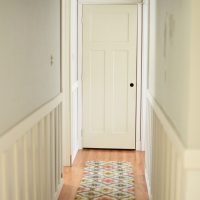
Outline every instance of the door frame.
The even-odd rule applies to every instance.
[[[83,37],[83,33],[82,28],[83,30],[82,21],[82,15],[83,5],[137,5],[138,9],[138,24],[137,37],[138,35],[137,42],[137,67],[136,65],[137,73],[136,77],[137,75],[136,81],[137,79],[136,90],[136,119],[135,117],[136,123],[135,122],[136,128],[135,127],[136,134],[136,150],[142,150],[141,123],[142,98],[142,14],[142,4],[143,0],[78,0],[78,80],[79,84],[78,101],[78,125],[79,149],[82,149],[82,95],[82,61],[83,57],[82,56],[83,40],[82,35]]]
[[[66,166],[70,166],[71,164],[71,83],[70,62],[70,30],[69,32],[70,26],[70,0],[60,0],[61,2],[61,91],[63,95],[62,114],[63,121],[62,122],[62,151],[63,165]]]

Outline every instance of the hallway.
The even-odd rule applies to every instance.
[[[79,187],[86,161],[124,161],[130,162],[133,168],[123,168],[126,177],[131,178],[132,185],[127,187],[134,193],[133,178],[133,172],[135,177],[135,190],[136,200],[200,200],[200,94],[200,22],[200,0],[62,0],[20,1],[2,0],[0,8],[0,89],[1,93],[0,110],[0,200],[73,200]],[[112,149],[130,149],[128,150],[110,150]],[[118,187],[115,191],[119,194]]]
[[[79,151],[72,167],[65,167],[64,172],[64,185],[60,195],[59,200],[73,200],[80,183],[82,176],[84,165],[86,161],[125,161],[130,162],[133,166],[135,179],[135,189],[136,199],[139,200],[148,200],[147,188],[146,187],[144,171],[144,152],[131,151],[127,150],[101,150],[85,149]]]

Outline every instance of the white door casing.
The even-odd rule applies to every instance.
[[[135,149],[135,127],[136,105],[136,87],[137,81],[136,77],[137,53],[137,5],[83,5],[83,75],[82,79],[83,83],[83,147],[96,148]],[[134,83],[134,87],[130,87],[130,83]]]
[[[71,80],[70,78],[71,84],[71,156],[70,154],[71,160],[71,164],[72,164],[79,149],[79,144],[78,125],[78,111],[79,113],[78,104],[78,93],[79,89],[78,72],[78,47],[77,49],[78,43],[78,39],[77,41],[78,33],[78,8],[77,1],[71,1],[71,5],[70,30],[70,61],[71,71],[70,69],[71,75]]]

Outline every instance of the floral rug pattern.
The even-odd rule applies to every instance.
[[[111,161],[107,162],[103,161],[88,161],[84,170],[84,174],[79,188],[78,188],[75,200],[135,200],[135,194],[134,182],[133,169],[130,163],[126,162],[121,162]]]

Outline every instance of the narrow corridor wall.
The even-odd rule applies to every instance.
[[[0,135],[4,134],[3,133],[37,109],[60,93],[60,5],[59,1],[49,0],[32,0],[26,1],[20,0],[16,1],[6,0],[2,0],[0,8],[0,22],[1,26],[0,31],[0,100]]]
[[[198,0],[192,0],[191,3],[191,21],[189,29],[190,29],[190,64],[189,63],[190,69],[189,100],[189,116],[188,145],[189,147],[195,149],[199,148],[200,150],[200,21],[199,23],[200,17],[200,11],[199,13],[200,5],[200,1]]]
[[[200,2],[196,0],[189,1],[185,0],[152,0],[150,8],[150,49],[149,72],[149,90],[151,94],[155,99],[168,118],[170,122],[176,130],[180,139],[186,147],[195,148],[200,148],[200,138],[199,134],[200,128],[198,113],[200,113],[200,107],[198,102],[200,102],[200,91],[198,87],[200,84],[200,80],[197,76],[200,74],[199,69],[200,62],[199,57],[199,28],[200,26],[199,21],[200,17],[198,11],[200,6]]]
[[[150,199],[155,200],[159,199],[184,200],[199,199],[200,193],[198,185],[200,178],[200,125],[199,121],[200,105],[200,92],[199,88],[200,84],[200,58],[199,54],[200,50],[200,42],[199,38],[200,32],[200,11],[199,13],[200,3],[198,0],[149,0],[150,6],[150,39],[148,81],[148,88],[146,98],[147,103],[146,116],[146,148],[145,164],[146,178]]]

